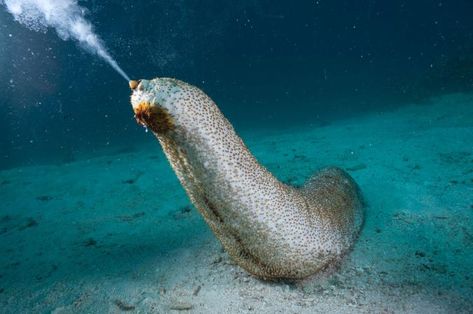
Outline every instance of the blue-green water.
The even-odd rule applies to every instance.
[[[104,61],[81,48],[75,41],[61,41],[54,30],[34,32],[15,21],[0,2],[0,239],[0,313],[100,313],[124,311],[167,313],[178,303],[196,313],[330,313],[442,313],[473,312],[473,74],[473,1],[298,1],[79,1],[111,55],[132,79],[171,76],[194,84],[211,96],[260,161],[282,181],[299,186],[316,170],[332,164],[346,169],[359,184],[367,201],[366,223],[355,248],[331,275],[301,283],[266,283],[253,278],[231,262],[181,188],[154,137],[136,124],[130,104],[128,83]]]
[[[132,78],[175,77],[197,85],[210,94],[237,127],[245,129],[257,127],[273,128],[310,122],[322,124],[366,111],[376,111],[445,92],[472,90],[473,25],[471,0],[453,2],[417,1],[413,3],[402,1],[368,1],[364,3],[345,1],[301,1],[296,4],[274,1],[144,1],[87,1],[82,5],[90,11],[87,16],[117,61]],[[1,168],[17,165],[67,161],[79,154],[98,151],[109,146],[135,143],[144,139],[131,116],[128,99],[129,91],[125,82],[102,60],[89,54],[70,41],[61,41],[51,28],[46,34],[33,32],[18,23],[4,10],[0,10],[0,64],[3,87],[0,94]]]

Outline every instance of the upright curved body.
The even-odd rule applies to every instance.
[[[199,89],[184,82],[168,78],[157,78],[152,80],[130,81],[132,91],[131,101],[137,121],[153,131],[161,144],[170,163],[191,200],[234,261],[249,272],[262,279],[301,279],[317,272],[340,258],[354,243],[362,223],[361,197],[357,185],[348,174],[337,168],[325,169],[314,176],[300,189],[282,183],[258,162],[235,132],[232,126],[210,98]]]

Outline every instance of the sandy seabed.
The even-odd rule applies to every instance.
[[[91,159],[61,165],[18,168],[0,171],[0,313],[163,313],[185,311],[192,313],[473,313],[473,95],[456,94],[436,98],[427,103],[340,121],[326,126],[308,126],[304,128],[243,134],[248,145],[260,161],[285,182],[299,185],[316,170],[329,165],[340,166],[349,171],[361,187],[367,202],[365,224],[358,242],[342,262],[329,273],[295,283],[261,281],[247,274],[230,260],[195,209],[190,204],[157,143]]]

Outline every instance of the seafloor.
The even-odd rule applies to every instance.
[[[333,273],[296,283],[273,283],[257,280],[232,263],[188,200],[166,161],[157,142],[147,147],[132,148],[104,156],[61,165],[20,168],[0,172],[0,313],[112,313],[126,311],[140,313],[166,313],[172,311],[186,311],[197,313],[473,313],[473,95],[457,94],[441,97],[424,103],[341,121],[327,126],[308,126],[304,128],[243,134],[249,146],[261,162],[286,182],[300,184],[316,169],[329,165],[341,166],[349,171],[359,183],[367,201],[366,222],[359,240],[352,251]]]

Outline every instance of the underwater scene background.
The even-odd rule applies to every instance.
[[[280,1],[205,1],[201,2],[185,1],[80,1],[90,11],[88,17],[111,52],[133,79],[172,76],[204,88],[238,129],[259,128],[278,128],[285,124],[295,126],[305,123],[321,124],[370,111],[379,111],[444,93],[472,90],[473,21],[470,17],[473,10],[471,1],[438,2],[426,1],[405,2],[299,1],[297,5]],[[6,10],[1,10],[0,59],[1,77],[4,84],[0,98],[2,168],[28,163],[63,162],[108,148],[152,140],[143,136],[130,115],[127,84],[102,60],[91,56],[72,42],[63,42],[51,28],[46,34],[33,32],[16,23]]]
[[[359,184],[366,201],[366,221],[357,244],[336,269],[325,275],[302,282],[265,282],[252,277],[232,262],[186,196],[154,137],[137,125],[131,109],[129,84],[101,59],[88,53],[73,41],[62,41],[53,29],[36,33],[16,22],[0,0],[0,164],[0,313],[91,313],[187,311],[201,313],[473,313],[473,75],[473,2],[468,0],[442,1],[187,1],[90,1],[77,1],[112,55],[131,78],[175,77],[201,88],[214,100],[260,162],[284,182],[299,186],[316,170],[331,164],[346,169]]]

